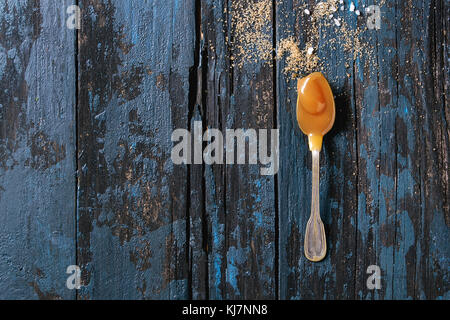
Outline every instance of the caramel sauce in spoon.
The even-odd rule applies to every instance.
[[[333,94],[328,82],[320,72],[315,72],[304,78],[298,80],[297,87],[298,91],[297,108],[297,120],[300,128],[308,137],[309,147],[312,154],[312,194],[311,215],[308,221],[306,229],[304,247],[305,256],[311,261],[320,261],[326,256],[326,240],[324,226],[320,217],[319,180],[319,156],[322,146],[323,137],[332,128],[335,118],[335,104]]]

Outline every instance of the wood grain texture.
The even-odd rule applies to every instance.
[[[268,299],[276,297],[275,221],[275,180],[273,176],[261,176],[260,165],[215,165],[203,167],[204,174],[205,206],[207,226],[203,235],[207,239],[208,259],[208,287],[207,297],[214,299]],[[227,129],[269,129],[274,127],[274,85],[273,69],[269,63],[262,61],[252,62],[234,60],[239,67],[233,65],[231,58],[236,55],[239,37],[231,21],[235,17],[240,17],[246,5],[241,8],[238,4],[245,2],[203,1],[201,7],[201,30],[203,34],[202,70],[204,74],[204,95],[199,103],[204,128],[216,128],[225,133]],[[272,21],[268,21],[267,35],[272,38]],[[192,229],[190,234],[197,234],[196,229]]]
[[[359,129],[358,140],[359,144],[358,201],[358,273],[356,297],[370,299],[405,299],[418,298],[427,299],[448,298],[448,259],[449,246],[437,239],[448,239],[449,234],[448,223],[448,170],[441,171],[441,176],[436,175],[440,167],[447,166],[441,157],[448,158],[448,131],[443,89],[447,76],[439,75],[437,69],[442,70],[438,57],[442,55],[443,46],[434,46],[435,37],[441,38],[445,25],[442,19],[443,3],[433,2],[400,1],[396,3],[389,2],[383,9],[384,15],[383,23],[387,30],[377,41],[379,70],[376,87],[371,87],[361,64],[354,67],[360,76],[355,88],[361,104],[358,109]],[[374,263],[380,265],[383,275],[382,290],[375,293],[368,291],[363,282],[366,265]],[[371,105],[375,108],[373,112],[366,107]],[[372,105],[366,101],[377,102]]]
[[[82,270],[83,287],[78,297],[82,299],[136,299],[140,298],[177,299],[188,297],[188,278],[186,221],[187,193],[187,166],[175,166],[170,159],[172,130],[179,128],[188,128],[189,74],[194,64],[195,8],[193,1],[110,1],[82,0],[80,4],[83,16],[79,39],[78,162],[79,173],[78,188],[78,262]]]
[[[285,61],[280,61],[277,66],[278,125],[280,129],[280,154],[279,193],[280,259],[280,299],[342,299],[353,297],[355,284],[355,275],[357,211],[356,177],[357,161],[356,143],[357,121],[355,116],[354,87],[354,76],[351,68],[346,67],[346,61],[351,60],[352,52],[342,52],[336,53],[330,43],[336,34],[329,30],[324,32],[319,44],[321,52],[321,59],[328,61],[323,72],[329,81],[336,98],[336,120],[333,129],[325,136],[323,148],[321,152],[320,187],[320,210],[326,233],[328,251],[326,259],[318,263],[312,263],[304,257],[303,249],[306,226],[310,214],[311,196],[311,154],[308,148],[307,138],[298,127],[296,116],[296,104],[297,98],[296,81],[283,73]],[[277,39],[286,38],[293,33],[301,48],[305,46],[309,22],[301,6],[304,2],[292,1],[283,1],[282,5],[277,5]],[[351,27],[355,27],[356,20],[349,15],[344,19]]]
[[[75,95],[74,32],[65,27],[64,12],[60,12],[60,6],[67,7],[72,1],[13,1],[1,0],[0,5],[0,298],[33,299],[75,299],[75,292],[66,289],[66,267],[75,264],[75,135],[75,122],[74,113]]]
[[[346,53],[327,51],[327,39],[323,39],[323,59],[330,61],[331,69],[323,70],[338,97],[336,126],[325,138],[325,144],[321,188],[321,212],[326,225],[329,248],[328,259],[316,265],[306,261],[301,253],[310,197],[310,162],[305,139],[297,128],[295,121],[295,92],[284,87],[285,80],[278,81],[279,99],[279,124],[281,131],[281,170],[279,179],[280,209],[280,274],[287,274],[286,278],[280,277],[280,298],[337,299],[448,299],[448,286],[449,246],[443,242],[448,236],[448,106],[444,89],[448,82],[448,71],[442,69],[445,46],[444,33],[448,11],[443,2],[390,1],[382,7],[382,29],[378,32],[367,30],[363,40],[375,46],[374,57],[368,52],[345,69],[335,58]],[[283,27],[302,24],[301,12],[295,9],[298,2],[284,1],[277,16],[279,36],[283,36]],[[368,290],[366,269],[371,265],[381,266],[382,286],[380,290]],[[338,81],[345,73],[349,74],[348,81]],[[356,22],[346,18],[346,22],[354,28]],[[302,28],[296,34],[301,44]],[[299,153],[291,153],[292,145]],[[358,0],[359,5],[371,3]],[[293,83],[287,88],[296,88]],[[374,61],[376,65],[366,66]]]
[[[311,158],[306,139],[296,123],[296,82],[283,72],[287,61],[243,61],[237,53],[242,40],[232,21],[259,0],[76,0],[82,11],[81,29],[77,32],[66,27],[67,7],[76,1],[0,0],[0,298],[30,299],[450,299],[449,124],[449,31],[450,3],[445,0],[396,0],[383,2],[381,30],[365,30],[360,39],[373,47],[353,61],[353,51],[336,51],[340,41],[332,29],[321,30],[320,58],[328,62],[323,70],[336,96],[336,123],[325,139],[321,157],[320,205],[327,236],[328,255],[321,263],[310,263],[303,255],[303,240],[311,203]],[[280,129],[280,172],[274,176],[260,175],[261,165],[191,164],[175,166],[171,160],[172,130],[183,128],[193,131],[197,120],[203,129]],[[301,5],[315,5],[313,0],[269,1],[271,13],[263,32],[274,45],[291,34],[302,48],[308,40],[309,25]],[[82,288],[77,291],[66,289],[66,266],[78,264],[82,271]],[[369,265],[381,267],[381,290],[369,290],[366,285]],[[346,12],[343,20],[352,29],[365,25],[365,19]],[[381,1],[355,0],[358,9]]]

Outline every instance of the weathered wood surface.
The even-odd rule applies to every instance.
[[[207,297],[214,299],[272,299],[276,297],[276,251],[275,229],[276,219],[275,180],[274,176],[261,176],[259,165],[214,165],[204,168],[204,185],[206,197],[205,234],[208,252],[208,280]],[[229,128],[251,128],[255,129],[274,128],[275,124],[274,101],[274,76],[272,67],[263,61],[252,62],[240,61],[238,57],[232,61],[229,57],[236,56],[236,47],[229,46],[233,38],[235,46],[239,46],[239,37],[231,21],[240,15],[236,10],[236,3],[217,1],[202,1],[200,16],[204,45],[202,71],[204,75],[204,93],[202,104],[204,126],[208,128],[217,128],[224,132]],[[272,28],[268,28],[267,32],[271,37],[273,33]],[[268,20],[269,27],[273,24]]]
[[[332,39],[322,38],[320,44],[324,47],[322,59],[331,61],[324,72],[336,96],[336,120],[333,129],[325,136],[323,149],[321,153],[320,186],[320,212],[326,231],[328,252],[325,261],[313,263],[305,259],[303,252],[303,238],[310,212],[311,194],[311,157],[306,136],[299,129],[296,118],[296,102],[297,96],[296,81],[286,77],[283,73],[284,60],[277,65],[278,87],[278,125],[280,129],[280,171],[279,176],[280,250],[279,262],[280,268],[280,299],[334,299],[353,298],[355,285],[355,262],[356,256],[355,239],[357,224],[357,179],[356,172],[358,168],[356,147],[357,121],[355,117],[354,82],[352,77],[342,80],[342,76],[349,72],[344,65],[345,61],[339,56],[353,54],[341,52],[337,55],[326,43]],[[284,38],[291,34],[294,26],[296,40],[304,47],[306,39],[306,30],[302,27],[302,23],[306,25],[305,16],[295,1],[285,1],[277,7],[277,38]],[[355,22],[349,14],[346,20],[353,28]],[[328,37],[336,37],[332,32],[327,32]]]
[[[448,61],[446,47],[448,36],[444,31],[448,25],[448,3],[432,1],[389,1],[382,7],[383,27],[379,32],[367,31],[364,38],[376,46],[376,65],[366,69],[364,57],[347,67],[340,63],[332,49],[322,59],[332,61],[325,73],[338,97],[336,123],[330,134],[325,137],[321,176],[321,212],[326,228],[329,247],[328,258],[314,265],[302,257],[302,239],[308,217],[310,197],[310,157],[306,142],[295,122],[295,83],[287,85],[279,71],[279,122],[281,141],[279,186],[280,202],[280,298],[333,299],[353,298],[366,299],[449,298],[449,252],[448,133]],[[301,14],[292,1],[283,1],[278,11],[279,36],[285,29],[295,25],[299,43],[302,39]],[[371,265],[379,265],[382,275],[382,289],[368,291],[366,269]],[[354,26],[356,22],[355,16],[346,18],[347,23]],[[333,80],[349,73],[346,81]]]
[[[82,299],[111,298],[120,299],[154,298],[177,299],[188,297],[187,231],[187,166],[175,166],[170,159],[172,131],[177,128],[188,128],[190,73],[194,63],[195,23],[195,6],[193,1],[131,1],[79,1],[83,13],[78,45],[79,79],[78,122],[78,143],[77,147],[79,176],[78,185],[78,263],[82,269],[82,282],[84,286],[78,296]]]
[[[75,66],[74,33],[65,27],[64,10],[71,1],[8,1],[0,0],[0,298],[33,299],[75,298],[75,292],[66,289],[66,267],[75,264],[75,151]]]
[[[305,139],[295,120],[296,83],[281,72],[285,63],[245,62],[241,69],[231,65],[239,38],[231,23],[236,1],[210,0],[81,0],[76,2],[82,10],[81,29],[77,31],[66,28],[67,7],[76,1],[0,0],[0,298],[138,299],[449,299],[449,126],[448,88],[449,78],[448,39],[450,4],[446,1],[387,1],[382,7],[382,29],[365,31],[364,39],[376,48],[372,57],[361,57],[348,66],[338,56],[353,54],[333,51],[326,37],[321,39],[321,58],[331,61],[323,71],[336,94],[337,115],[334,129],[326,136],[321,159],[321,214],[325,224],[329,252],[324,262],[311,263],[303,256],[303,239],[310,208],[311,159]],[[193,130],[195,121],[202,121],[202,129],[213,128],[280,128],[280,169],[277,176],[261,176],[258,165],[174,165],[170,159],[172,130],[182,128]],[[304,45],[306,32],[300,5],[308,1],[272,1],[272,16],[265,31],[275,43],[292,32],[300,45]],[[66,289],[66,266],[78,264],[82,271],[82,288],[78,291]],[[368,265],[381,267],[381,290],[369,290],[366,286]],[[344,19],[353,29],[359,21],[349,14]],[[375,3],[367,0],[354,2],[359,6]],[[367,68],[364,59],[371,59],[372,68]]]

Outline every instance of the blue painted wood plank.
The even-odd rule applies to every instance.
[[[214,165],[205,167],[205,182],[206,208],[208,216],[208,234],[209,297],[215,299],[264,299],[276,297],[275,220],[275,178],[271,176],[262,176],[260,172],[261,165]],[[232,22],[234,18],[241,19],[252,2],[240,1],[204,1],[202,5],[202,28],[205,44],[205,80],[205,111],[203,115],[204,126],[208,128],[216,128],[225,133],[227,129],[271,129],[275,127],[273,87],[274,83],[273,68],[265,61],[240,60],[237,54],[240,38]],[[271,42],[273,30],[273,22],[270,18],[264,31]],[[269,16],[273,16],[271,3],[267,8]],[[243,50],[252,50],[244,46]]]
[[[64,10],[74,1],[26,1],[0,0],[0,299],[73,299],[76,293],[66,288],[67,266],[75,264],[75,119],[74,115],[75,97],[74,31],[66,28]]]
[[[297,125],[296,112],[297,91],[296,81],[282,71],[286,66],[286,60],[280,60],[277,67],[278,119],[280,130],[280,172],[279,176],[280,248],[280,299],[344,299],[354,296],[354,271],[356,255],[356,170],[357,166],[355,106],[353,100],[353,74],[351,60],[352,52],[345,52],[341,46],[332,43],[336,37],[335,26],[323,26],[320,40],[316,49],[324,67],[313,71],[321,71],[329,81],[335,95],[336,107],[336,119],[333,129],[325,136],[321,157],[320,198],[321,215],[326,230],[328,253],[324,261],[316,263],[310,262],[305,258],[303,249],[306,226],[310,214],[311,196],[311,157],[306,137]],[[277,42],[294,35],[299,48],[304,50],[311,25],[310,16],[304,13],[304,6],[307,2],[295,3],[289,0],[277,5]],[[349,14],[344,14],[344,21],[354,29],[357,19]],[[300,69],[299,77],[306,76],[308,72]],[[310,12],[314,11],[315,6],[311,5]]]
[[[448,21],[449,3],[442,1],[427,1],[413,5],[399,2],[399,7],[403,15],[398,21],[399,27],[399,103],[398,107],[399,117],[397,126],[401,135],[399,141],[399,155],[405,158],[410,174],[400,171],[402,164],[399,160],[398,187],[399,199],[403,198],[399,210],[408,212],[409,229],[404,227],[404,243],[409,240],[412,245],[399,252],[399,259],[404,257],[407,268],[407,282],[401,287],[397,285],[398,294],[407,290],[407,297],[419,299],[449,299],[450,244],[448,240],[450,235],[450,214],[448,206],[449,197],[448,180],[448,145],[449,141],[448,108],[443,96],[448,95],[443,87],[448,84],[449,69],[444,70],[444,51],[448,43],[448,38],[444,40],[445,35],[443,31]],[[419,198],[420,202],[412,202],[410,198],[413,194]],[[412,283],[408,279],[415,269],[415,279]],[[413,185],[412,190],[402,187]],[[418,203],[420,203],[420,210],[416,209]]]
[[[258,57],[257,61],[239,60],[240,35],[233,25],[255,1],[190,0],[176,1],[148,0],[79,0],[83,18],[75,49],[75,31],[66,27],[66,8],[75,1],[0,0],[0,219],[0,298],[41,299],[257,299],[449,299],[449,169],[448,46],[449,2],[442,0],[413,1],[353,1],[362,14],[358,17],[348,10],[350,1],[346,1],[342,22],[351,30],[364,29],[367,15],[362,10],[371,4],[381,4],[381,30],[364,30],[358,38],[373,49],[355,54],[356,46],[344,50],[338,28],[332,25],[322,26],[317,52],[325,64],[320,69],[328,79],[336,96],[337,117],[333,130],[325,137],[321,160],[321,214],[325,224],[329,251],[325,261],[311,264],[303,255],[303,239],[311,201],[311,158],[306,139],[296,123],[296,81],[284,74],[285,58],[272,66]],[[202,121],[202,129],[280,128],[280,170],[278,176],[261,176],[260,165],[174,165],[170,159],[172,130],[182,128],[193,130],[195,121]],[[310,16],[302,10],[308,4],[313,14],[314,2],[285,0],[269,2],[270,17],[263,32],[275,44],[292,34],[301,49],[310,39]],[[82,269],[82,289],[77,293],[66,288],[66,266],[78,263]],[[367,287],[367,268],[373,264],[381,268],[381,288],[375,291]]]
[[[358,209],[357,222],[358,229],[357,248],[357,262],[355,271],[356,281],[355,299],[380,299],[393,297],[393,275],[394,245],[396,233],[396,202],[395,190],[396,186],[396,159],[395,155],[396,145],[395,127],[396,109],[396,103],[398,99],[397,80],[395,76],[397,51],[396,42],[396,18],[397,10],[394,2],[381,7],[382,15],[382,27],[379,31],[373,30],[367,30],[364,36],[376,50],[377,57],[373,60],[369,69],[364,66],[371,62],[365,57],[355,62],[355,94],[358,125],[357,139],[358,143],[358,183],[357,187],[358,201]],[[379,266],[381,270],[381,288],[377,290],[369,289],[366,283],[368,277],[367,268],[372,265]]]
[[[281,131],[281,169],[279,181],[280,207],[280,298],[334,298],[383,299],[448,298],[448,259],[449,245],[443,241],[448,238],[448,172],[448,121],[447,103],[444,92],[448,82],[448,67],[442,71],[446,41],[444,32],[446,6],[442,2],[392,1],[382,3],[382,27],[380,31],[366,30],[361,34],[362,40],[376,50],[368,50],[344,68],[341,63],[347,54],[335,50],[332,39],[326,39],[334,32],[323,32],[319,52],[323,61],[331,61],[323,70],[337,96],[337,110],[336,127],[326,136],[322,174],[325,181],[321,184],[321,212],[326,224],[329,248],[328,259],[318,264],[310,264],[303,256],[302,247],[310,200],[309,191],[310,176],[308,151],[301,132],[297,128],[295,118],[295,83],[287,84],[281,72],[285,62],[278,63],[279,124]],[[302,47],[308,24],[299,2],[295,6],[289,1],[278,6],[277,37],[282,39],[295,25],[297,41]],[[381,288],[373,291],[367,287],[367,269],[371,264],[381,267]],[[346,15],[344,21],[351,27],[364,27],[365,20],[358,19],[358,24]],[[370,1],[357,1],[357,9],[374,3]]]
[[[80,2],[83,17],[79,38],[79,85],[78,165],[80,172],[78,187],[78,258],[82,271],[83,286],[79,298],[100,299],[179,299],[188,297],[188,267],[186,223],[187,202],[187,167],[174,165],[170,159],[172,130],[179,128],[188,128],[189,72],[194,63],[195,13],[194,1],[94,1],[84,0]]]
[[[448,258],[449,246],[441,241],[448,238],[448,225],[443,218],[449,214],[442,199],[448,199],[446,176],[435,176],[442,162],[438,160],[445,151],[442,147],[448,139],[448,133],[444,134],[447,125],[442,108],[442,94],[433,95],[435,91],[442,92],[444,77],[437,72],[428,72],[439,68],[435,57],[440,55],[442,47],[437,47],[436,52],[429,52],[433,39],[438,35],[442,20],[432,21],[433,14],[438,14],[439,10],[432,1],[420,2],[414,1],[404,2],[390,3],[382,7],[384,32],[378,36],[378,88],[365,84],[373,82],[361,63],[356,65],[360,75],[358,89],[362,105],[367,106],[366,101],[378,101],[379,109],[374,112],[367,108],[358,108],[359,127],[363,129],[359,136],[361,143],[359,147],[360,163],[358,231],[361,236],[358,241],[357,297],[367,299],[434,299],[448,296],[448,285],[445,280],[448,276]],[[368,263],[380,265],[382,273],[382,289],[378,291],[367,290],[363,274]],[[378,99],[374,96],[378,91]]]
[[[205,172],[206,168],[205,164],[196,164],[191,162],[188,166],[188,187],[189,197],[188,201],[189,205],[188,219],[189,223],[187,231],[189,238],[189,274],[188,278],[189,294],[189,299],[200,300],[209,299],[209,293],[208,234],[208,213],[206,207],[206,198],[205,193],[206,189]],[[192,137],[195,139],[196,128],[201,127],[201,134],[205,128],[204,128],[202,116],[205,110],[204,80],[207,67],[205,64],[205,42],[202,36],[202,31],[201,18],[202,8],[198,0],[196,3],[196,40],[194,48],[195,65],[191,70],[189,93],[189,109],[188,120]]]
[[[203,66],[206,77],[205,81],[202,85],[208,94],[204,97],[205,111],[204,118],[205,126],[222,130],[226,127],[226,119],[227,111],[224,106],[228,106],[230,102],[230,63],[227,41],[227,31],[229,19],[227,12],[228,5],[227,1],[202,1],[201,12],[201,26],[204,37],[205,49],[203,56],[206,60]],[[225,166],[220,165],[205,166],[204,173],[205,197],[205,210],[208,216],[207,223],[207,235],[208,281],[207,296],[211,299],[224,299],[227,295],[226,287],[227,283],[226,234],[226,205]]]

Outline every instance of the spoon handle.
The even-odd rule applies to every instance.
[[[319,185],[319,157],[320,151],[314,150],[312,152],[312,193],[311,214],[307,224],[305,237],[304,248],[305,255],[308,260],[315,262],[322,260],[326,254],[326,239],[324,227],[320,217]]]

